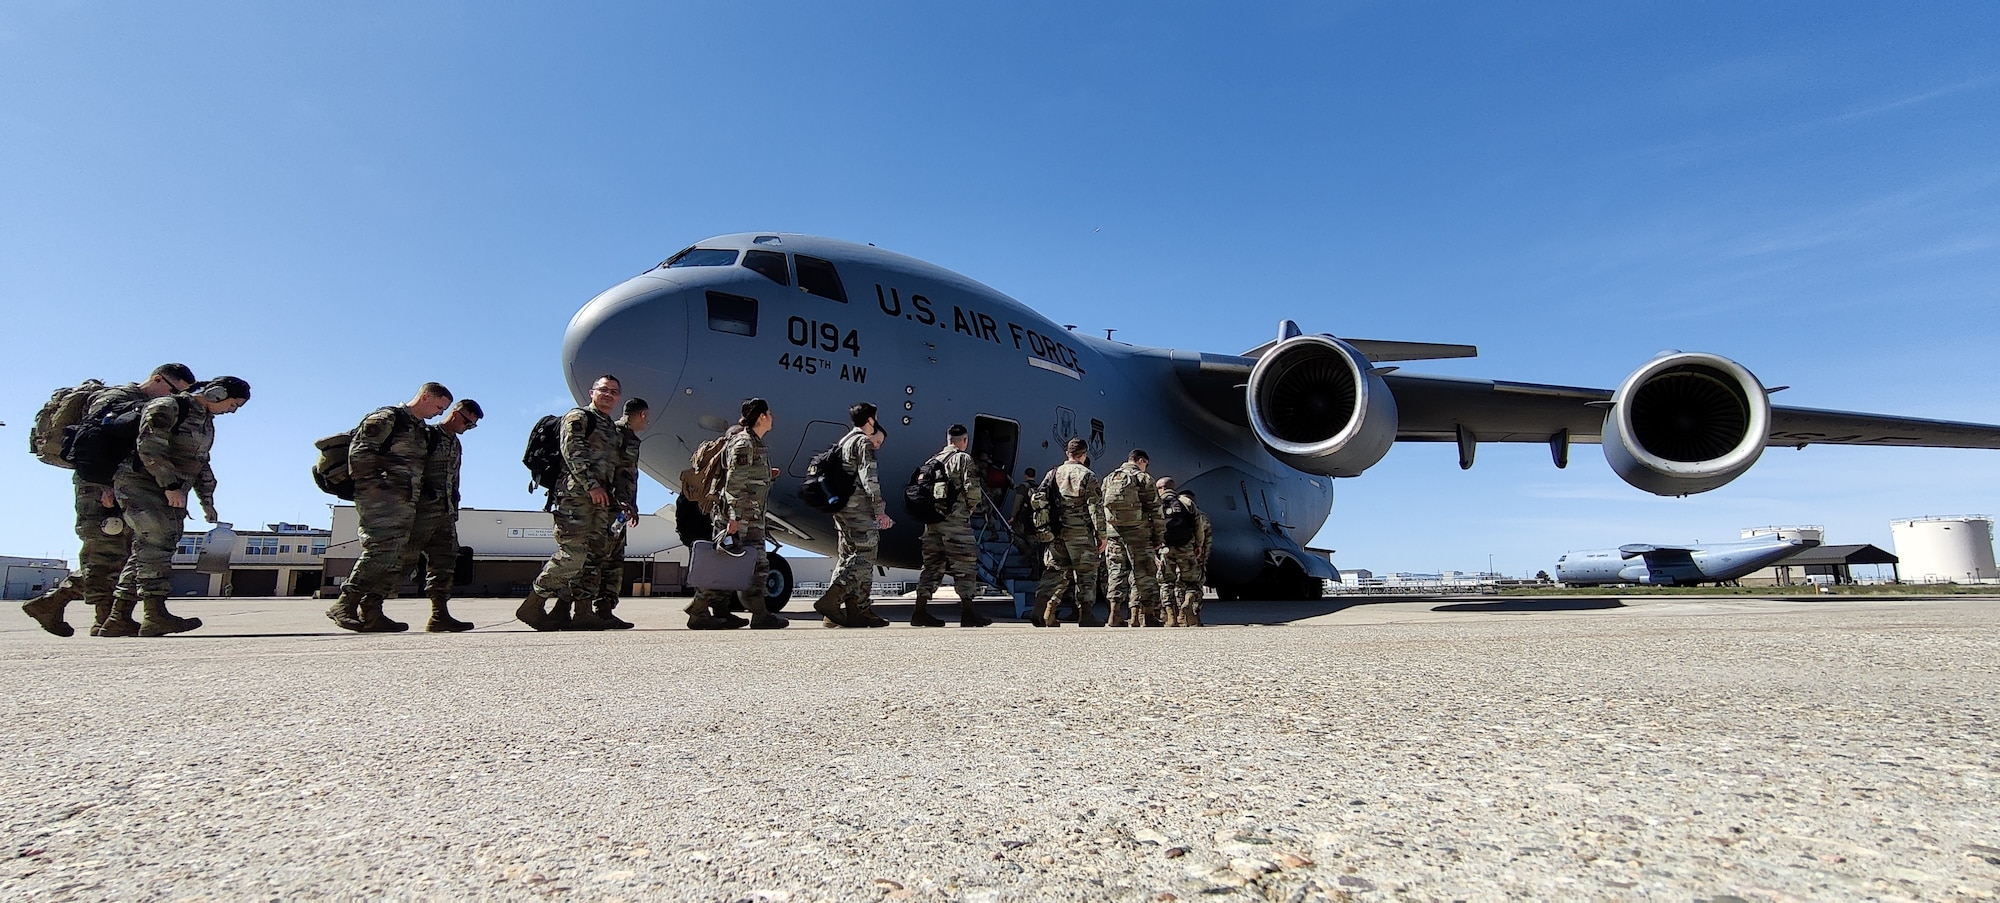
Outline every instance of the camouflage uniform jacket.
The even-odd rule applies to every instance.
[[[625,420],[621,418],[616,424],[618,428],[619,442],[614,450],[616,455],[616,477],[612,494],[618,506],[637,510],[636,494],[638,486],[640,448],[642,441],[636,432],[628,427]]]
[[[1066,541],[1078,535],[1076,531],[1087,528],[1093,541],[1105,535],[1107,526],[1106,513],[1103,505],[1100,479],[1087,467],[1076,462],[1066,462],[1058,467],[1052,476],[1053,483],[1062,498],[1064,531],[1062,538]]]
[[[141,411],[134,455],[121,466],[124,473],[148,476],[163,490],[192,490],[198,497],[212,503],[216,480],[208,460],[214,439],[213,416],[192,396],[176,394],[150,400]]]
[[[878,464],[874,444],[859,427],[853,429],[840,440],[842,465],[854,476],[854,492],[842,513],[872,518],[885,510],[880,488]]]
[[[1193,536],[1185,546],[1175,548],[1192,552],[1199,560],[1206,561],[1212,550],[1212,525],[1210,520],[1198,507],[1192,497],[1171,489],[1172,494],[1178,497],[1182,506],[1194,519],[1195,527]],[[1166,496],[1162,496],[1163,509]]]
[[[1152,478],[1135,463],[1126,462],[1117,469],[1123,472],[1120,478],[1131,481],[1133,491],[1123,504],[1116,504],[1107,498],[1105,505],[1105,515],[1121,536],[1140,541],[1155,549],[1164,544],[1164,520],[1158,490]]]
[[[616,447],[620,441],[620,431],[613,420],[593,408],[579,407],[568,412],[562,419],[560,445],[567,472],[566,492],[586,494],[592,489],[603,489],[608,495],[615,492],[617,477],[617,460]]]
[[[439,426],[427,426],[423,427],[430,432],[430,449],[424,465],[422,494],[419,501],[426,505],[440,507],[455,514],[460,505],[460,483],[462,460],[462,444],[458,436]]]
[[[971,517],[976,507],[983,503],[983,481],[971,456],[948,443],[939,454],[943,460],[944,480],[956,495],[950,506],[944,513],[944,520],[933,526],[958,530],[969,530]]]
[[[370,487],[397,491],[413,501],[420,497],[434,432],[419,420],[404,405],[377,409],[364,417],[353,433],[349,453],[350,469],[358,490]]]
[[[718,491],[716,511],[720,517],[762,527],[771,481],[770,468],[765,443],[752,431],[745,429],[732,432],[722,453],[725,467],[722,484]]]

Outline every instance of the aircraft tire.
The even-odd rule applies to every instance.
[[[774,613],[781,611],[790,600],[795,585],[792,568],[788,561],[776,552],[767,552],[770,570],[767,580],[767,595],[766,602],[767,610]],[[731,602],[730,607],[732,611],[745,611],[740,599]]]

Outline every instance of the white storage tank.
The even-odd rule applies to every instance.
[[[1891,526],[1893,546],[1900,560],[1898,571],[1901,580],[1908,583],[1967,583],[2000,578],[2000,568],[1996,568],[1992,534],[1993,520],[1986,516],[1936,516],[1892,521]]]
[[[1817,525],[1807,526],[1770,526],[1751,528],[1743,528],[1740,532],[1740,538],[1746,540],[1762,538],[1803,540],[1813,544],[1823,543],[1824,527]]]

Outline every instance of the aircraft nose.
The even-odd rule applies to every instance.
[[[580,309],[567,327],[563,344],[563,368],[574,397],[580,402],[587,397],[590,383],[602,374],[618,375],[627,398],[644,397],[656,412],[671,401],[688,356],[688,309],[685,295],[694,294],[671,280],[648,275],[637,277],[598,295]]]

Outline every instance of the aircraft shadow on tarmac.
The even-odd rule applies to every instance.
[[[1557,598],[1526,598],[1474,603],[1458,603],[1436,606],[1432,610],[1436,612],[1453,613],[1540,612],[1580,611],[1613,609],[1626,607],[1619,599],[1605,597],[1561,597]]]

